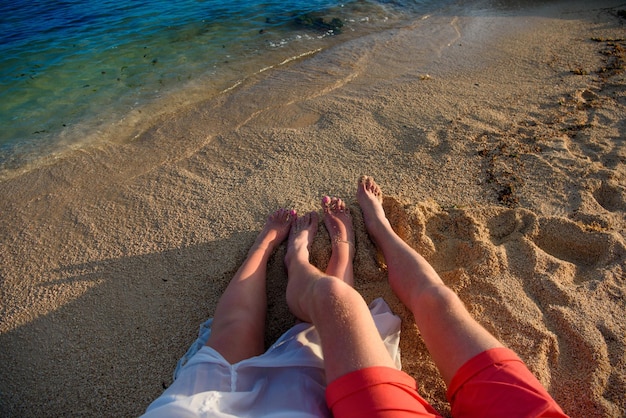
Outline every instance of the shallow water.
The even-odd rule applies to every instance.
[[[147,121],[146,112],[153,116],[216,94],[252,74],[359,36],[397,26],[434,8],[433,0],[380,2],[372,1],[339,2],[328,0],[286,2],[253,0],[249,1],[186,0],[178,2],[158,1],[139,4],[129,0],[38,2],[20,1],[0,4],[0,122],[3,127],[0,137],[0,169],[17,168],[40,157],[96,140],[126,140],[136,134]],[[111,126],[126,126],[112,131]],[[333,18],[343,25],[331,24]]]

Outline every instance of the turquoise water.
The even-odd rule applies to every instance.
[[[338,2],[329,0],[284,2],[280,1],[235,1],[197,0],[137,2],[130,0],[98,0],[32,1],[0,2],[0,168],[15,168],[31,160],[63,148],[79,145],[90,138],[105,137],[111,126],[122,123],[131,113],[167,100],[171,92],[190,90],[189,101],[216,94],[249,75],[298,56],[313,52],[350,38],[392,27],[421,14],[441,3],[430,0],[385,2],[367,1]]]

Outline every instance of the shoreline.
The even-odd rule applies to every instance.
[[[158,122],[159,118],[183,112],[188,108],[211,99],[268,70],[302,58],[314,51],[327,49],[352,39],[387,30],[411,20],[420,13],[420,7],[406,9],[407,17],[394,8],[376,7],[374,2],[365,6],[328,9],[329,16],[340,16],[346,27],[338,33],[331,29],[326,31],[303,24],[291,23],[283,16],[284,23],[276,27],[276,21],[271,18],[255,30],[230,32],[236,41],[215,39],[207,43],[202,41],[203,31],[188,39],[189,50],[177,60],[171,58],[178,53],[167,37],[165,45],[159,45],[164,35],[124,39],[121,46],[105,44],[104,52],[119,49],[120,63],[112,56],[104,57],[98,56],[87,64],[67,59],[65,71],[55,74],[62,80],[54,86],[64,94],[57,93],[60,107],[54,114],[45,110],[54,105],[49,98],[49,92],[43,89],[38,105],[45,119],[34,117],[28,125],[21,119],[33,114],[26,103],[13,116],[14,122],[0,142],[0,178],[7,178],[61,157],[66,153],[89,147],[93,144],[129,142]],[[44,71],[30,75],[30,81],[15,80],[24,91],[24,98],[36,94],[27,87],[32,82],[43,88],[46,83],[40,79],[51,79],[56,76]],[[86,83],[74,87],[68,79],[80,77],[71,72],[80,67]],[[8,95],[5,109],[7,114],[14,114],[16,98]],[[71,103],[74,111],[67,113],[67,107]],[[422,12],[426,12],[431,6],[424,5]],[[15,70],[25,78],[27,73]]]
[[[9,416],[60,415],[139,416],[170,382],[175,363],[195,338],[198,325],[211,315],[219,296],[246,253],[268,213],[279,206],[318,211],[318,199],[325,194],[343,197],[353,209],[357,247],[355,262],[356,287],[368,302],[381,295],[403,320],[401,344],[403,369],[417,379],[421,395],[443,414],[449,414],[444,387],[406,311],[391,292],[374,247],[367,236],[354,195],[358,176],[371,174],[384,190],[387,215],[400,234],[426,257],[482,324],[517,352],[570,416],[606,417],[626,414],[622,390],[626,383],[622,359],[626,329],[624,265],[626,258],[626,175],[624,70],[615,60],[624,59],[623,21],[613,13],[618,5],[609,1],[593,6],[573,1],[507,13],[481,9],[470,15],[436,14],[385,34],[359,38],[250,79],[225,94],[164,117],[129,143],[103,143],[63,155],[52,164],[0,181],[0,279],[0,413]],[[283,245],[268,265],[268,346],[292,324],[284,300]],[[330,250],[323,227],[312,248],[312,262],[324,269]]]

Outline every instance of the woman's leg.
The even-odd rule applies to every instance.
[[[339,278],[351,286],[354,286],[353,267],[353,261],[355,253],[354,242],[354,233],[352,219],[351,215],[343,200],[333,197],[325,196],[322,200],[322,207],[324,215],[324,222],[330,236],[332,253],[326,269],[325,274]]]
[[[296,220],[291,230],[285,262],[288,272],[287,302],[293,314],[302,320],[314,324],[320,336],[327,382],[331,382],[337,378],[353,371],[368,367],[377,366],[395,367],[381,339],[366,303],[357,291],[349,284],[340,278],[322,272],[309,263],[309,249],[317,229],[317,214],[312,212]],[[331,220],[331,229],[336,221]]]
[[[231,364],[264,353],[264,333],[266,310],[266,271],[269,258],[273,252],[287,236],[296,216],[294,211],[279,209],[268,217],[267,222],[255,241],[245,260],[218,301],[214,317],[210,336],[206,344],[216,350]]]
[[[389,282],[396,295],[412,312],[421,335],[444,380],[448,386],[456,371],[469,359],[486,350],[497,347],[502,347],[501,343],[473,319],[457,295],[445,285],[439,276],[426,260],[400,238],[393,230],[384,212],[382,205],[382,193],[379,187],[371,177],[363,177],[358,181],[357,196],[369,235],[383,253],[388,267]]]

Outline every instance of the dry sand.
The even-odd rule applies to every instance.
[[[624,74],[625,20],[618,16],[619,2],[567,2],[544,7],[538,1],[521,11],[451,11],[431,16],[402,29],[357,40],[251,79],[224,95],[159,119],[136,140],[92,145],[0,181],[0,416],[131,416],[140,414],[170,381],[175,363],[195,337],[199,323],[212,313],[218,298],[271,210],[285,205],[301,212],[316,209],[324,193],[347,198],[355,215],[357,242],[356,285],[368,301],[382,295],[403,319],[402,348],[404,369],[418,380],[423,395],[443,414],[449,413],[443,385],[410,318],[387,286],[384,268],[366,234],[354,196],[358,175],[373,175],[386,193],[385,204],[395,229],[433,264],[481,323],[518,352],[567,413],[581,418],[626,416],[626,170],[626,94]],[[284,303],[285,277],[282,247],[270,262],[268,345],[293,323]],[[323,268],[328,257],[328,237],[321,226],[312,260]]]

